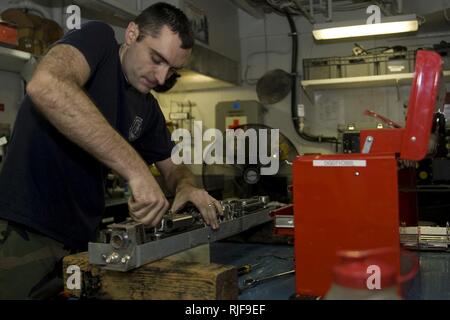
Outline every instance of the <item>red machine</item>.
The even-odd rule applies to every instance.
[[[0,19],[0,44],[6,44],[6,45],[15,47],[18,46],[18,31],[16,27]]]
[[[386,258],[386,262],[395,267],[400,275],[400,243],[399,230],[400,224],[413,225],[417,224],[417,212],[414,194],[400,194],[399,187],[403,180],[408,184],[414,183],[406,171],[399,170],[399,160],[422,160],[429,152],[434,130],[436,108],[442,106],[445,95],[445,88],[442,82],[442,61],[439,55],[430,51],[419,51],[417,55],[416,72],[413,82],[409,103],[406,128],[370,130],[361,132],[361,154],[324,155],[298,157],[294,163],[293,174],[296,275],[296,291],[299,296],[311,296],[320,297],[326,294],[332,284],[332,269],[338,261],[337,252],[343,250],[362,251],[383,248],[394,248],[393,253]]]

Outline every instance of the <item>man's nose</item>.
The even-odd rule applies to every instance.
[[[156,73],[156,78],[158,82],[159,85],[164,85],[164,84],[166,81],[169,70],[169,68],[168,66],[164,66],[160,68],[159,68],[157,72]]]

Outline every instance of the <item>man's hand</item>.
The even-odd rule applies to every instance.
[[[171,210],[174,213],[178,212],[188,201],[195,205],[200,212],[206,224],[210,226],[214,229],[218,229],[219,225],[217,217],[218,214],[223,215],[223,209],[219,202],[211,196],[203,189],[196,187],[195,177],[189,169],[183,165],[175,165],[170,158],[163,161],[157,162],[156,165],[162,174],[170,191],[175,194],[175,198]]]
[[[154,227],[158,226],[163,216],[169,209],[170,205],[156,181],[149,171],[146,174],[140,175],[136,178],[129,181],[129,184],[132,194],[128,204],[130,216],[136,221]]]
[[[210,226],[214,229],[218,229],[219,225],[217,217],[218,214],[223,215],[223,209],[219,202],[208,194],[205,190],[188,185],[180,187],[177,191],[175,199],[171,209],[174,213],[181,209],[188,201],[195,205],[200,212],[206,224]]]

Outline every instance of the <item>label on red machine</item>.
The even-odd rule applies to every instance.
[[[367,167],[367,161],[365,160],[314,160],[313,162],[313,166],[316,167]]]

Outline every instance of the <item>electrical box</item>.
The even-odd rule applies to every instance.
[[[233,129],[241,125],[248,124],[263,124],[264,118],[265,107],[257,101],[228,101],[224,102],[219,102],[216,106],[216,128],[222,132],[225,132],[226,129]]]
[[[343,153],[346,154],[360,153],[360,132],[358,131],[348,131],[343,133]]]

